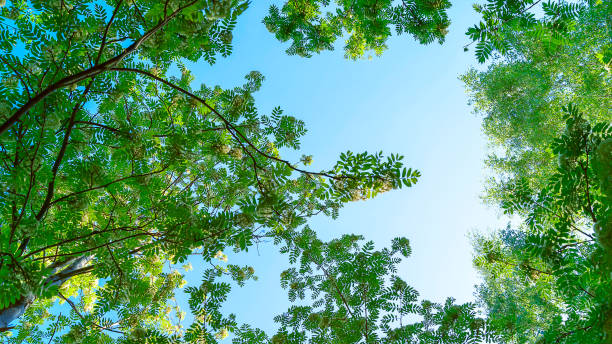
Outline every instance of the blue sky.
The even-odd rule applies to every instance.
[[[331,167],[340,153],[349,150],[355,151],[380,151],[404,154],[406,164],[421,171],[422,177],[414,187],[385,194],[373,200],[352,203],[345,207],[336,221],[320,216],[309,222],[324,240],[348,233],[357,233],[375,241],[378,247],[388,246],[393,237],[404,236],[410,239],[414,254],[400,266],[401,276],[420,292],[422,297],[441,302],[450,295],[462,302],[473,300],[473,287],[479,280],[471,264],[472,252],[467,233],[474,230],[486,231],[504,226],[506,220],[498,217],[498,210],[485,207],[479,198],[486,174],[483,163],[486,153],[486,139],[481,133],[481,122],[467,104],[468,99],[458,76],[477,63],[472,52],[463,53],[463,46],[467,41],[464,31],[479,20],[468,1],[455,1],[450,13],[452,24],[445,44],[420,45],[407,36],[395,37],[388,42],[389,49],[381,56],[354,62],[344,59],[342,48],[306,59],[283,53],[288,45],[278,42],[261,23],[270,3],[256,0],[240,18],[234,36],[234,53],[228,58],[220,58],[213,67],[203,62],[190,65],[197,83],[231,88],[242,84],[244,75],[253,70],[260,71],[266,78],[261,91],[255,95],[260,113],[269,113],[276,106],[305,121],[309,131],[302,141],[302,153],[314,155],[313,170]],[[239,323],[247,323],[266,330],[274,329],[272,317],[287,310],[289,304],[285,292],[279,287],[279,273],[288,266],[288,257],[280,255],[273,245],[260,245],[259,249],[238,255],[228,254],[231,263],[253,265],[260,280],[232,290],[226,309],[237,314]],[[193,260],[194,270],[188,274],[189,284],[198,284],[202,265]]]

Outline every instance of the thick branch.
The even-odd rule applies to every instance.
[[[93,257],[94,256],[86,255],[71,259],[61,263],[50,265],[53,271],[62,270],[51,275],[44,281],[44,285],[48,287],[53,286],[60,286],[66,281],[73,276],[91,271],[93,266],[87,266]],[[31,293],[24,295],[22,295],[15,303],[5,308],[0,310],[0,329],[9,328],[11,323],[21,317],[28,307],[34,302],[38,295]]]
[[[75,123],[76,116],[82,105],[82,101],[79,101],[74,107],[65,131],[63,142],[57,157],[51,171],[52,175],[47,187],[47,193],[44,202],[35,218],[39,221],[42,219],[46,213],[51,203],[52,197],[53,199],[55,181],[58,171],[67,149],[71,133]],[[82,94],[81,98],[85,98],[91,87],[94,80],[92,79]]]

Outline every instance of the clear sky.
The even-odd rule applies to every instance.
[[[255,95],[260,113],[269,113],[274,106],[281,106],[287,113],[304,120],[309,131],[302,141],[302,153],[314,155],[313,170],[331,167],[341,152],[351,150],[355,152],[380,150],[403,154],[406,164],[421,171],[422,177],[414,187],[391,192],[372,200],[351,203],[343,209],[338,220],[320,217],[310,220],[311,227],[325,240],[347,233],[357,233],[375,241],[378,247],[388,246],[393,237],[404,236],[410,239],[414,254],[400,266],[401,276],[420,292],[422,297],[441,303],[448,296],[456,297],[460,303],[472,300],[473,286],[479,281],[471,263],[472,251],[467,234],[474,230],[485,231],[503,226],[506,220],[498,217],[498,210],[485,207],[479,198],[486,174],[483,163],[486,153],[486,139],[481,133],[481,121],[471,110],[459,75],[477,63],[472,52],[463,53],[463,46],[467,41],[464,31],[479,20],[468,1],[455,1],[450,13],[452,24],[445,44],[420,45],[407,36],[395,37],[388,42],[389,49],[382,56],[355,62],[344,59],[342,49],[317,55],[309,59],[286,55],[284,51],[288,45],[278,42],[260,22],[267,12],[270,1],[255,1],[240,18],[234,36],[234,53],[228,58],[220,58],[213,67],[204,62],[190,65],[198,83],[229,88],[242,84],[244,75],[253,69],[262,72],[266,78],[262,90]],[[237,314],[239,323],[247,323],[265,330],[273,330],[272,317],[286,311],[289,306],[285,292],[279,286],[280,272],[288,266],[288,258],[271,245],[260,245],[259,249],[238,255],[228,253],[231,263],[251,264],[255,269],[260,281],[248,283],[244,288],[235,287],[225,309]],[[195,269],[187,275],[191,285],[199,283],[202,264],[192,260]]]

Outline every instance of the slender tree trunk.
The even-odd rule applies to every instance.
[[[52,273],[46,280],[44,283],[47,287],[56,286],[61,286],[61,285],[79,272],[85,269],[89,262],[92,260],[93,256],[89,255],[73,258],[60,263],[51,264]],[[23,295],[13,304],[5,308],[0,310],[0,332],[5,331],[12,328],[11,323],[21,317],[32,303],[37,299],[37,294],[30,293]]]

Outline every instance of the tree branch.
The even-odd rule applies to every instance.
[[[73,110],[66,129],[62,145],[51,171],[52,175],[47,187],[47,193],[44,201],[36,217],[39,222],[42,219],[50,206],[54,193],[54,184],[61,163],[64,157],[69,141],[71,133],[75,123],[76,116],[81,107],[83,101],[78,101]],[[87,86],[81,96],[83,99],[87,95],[95,79],[92,79]]]
[[[98,64],[103,53],[103,51],[105,47],[108,34],[108,32],[118,12],[123,0],[118,0],[116,7],[114,9],[110,19],[105,28],[102,39],[97,58],[96,57],[95,65],[97,65]]]
[[[288,161],[263,152],[252,143],[228,120],[215,109],[208,104],[205,100],[185,89],[157,76],[156,76],[149,72],[133,68],[111,67],[110,69],[115,71],[136,73],[141,74],[158,81],[169,87],[186,95],[196,100],[205,106],[215,114],[224,124],[235,139],[239,142],[243,141],[260,155],[267,158],[281,163],[298,172],[309,175],[314,175],[323,176],[328,178],[337,180],[346,179],[354,179],[354,177],[345,175],[339,176],[332,175],[324,172],[313,172],[301,169],[296,167]]]
[[[118,239],[107,242],[93,247],[78,251],[67,253],[62,253],[51,256],[33,258],[32,261],[35,261],[48,258],[57,258],[62,257],[73,256],[82,254],[87,253],[106,246],[109,245],[133,238],[143,236],[147,236],[158,237],[162,235],[159,233],[143,232],[145,233],[139,233],[128,236]]]
[[[128,47],[120,54],[111,59],[75,74],[67,76],[52,84],[46,88],[23,105],[0,126],[0,135],[4,134],[12,126],[27,112],[40,102],[51,94],[62,88],[92,77],[104,72],[120,63],[124,58],[133,52],[146,40],[162,28],[182,11],[187,8],[192,6],[199,1],[194,0],[180,7],[171,14],[162,20],[154,27],[148,31]]]
[[[76,314],[85,322],[87,321],[86,317],[82,315],[74,303],[63,295],[60,291],[58,294],[62,299],[68,303]],[[98,328],[102,330],[116,333],[121,334],[126,334],[122,331],[113,329],[101,326],[101,325],[91,320],[91,324]]]
[[[589,190],[590,188],[588,173],[589,155],[589,151],[587,147],[586,152],[586,166],[580,161],[579,163],[584,174],[585,178],[585,191],[588,204],[588,208],[587,209],[590,215],[593,222],[596,223],[597,219],[593,211],[593,208]]]
[[[50,205],[53,205],[64,200],[74,196],[95,190],[105,188],[111,185],[131,178],[142,177],[155,174],[160,173],[167,169],[168,165],[162,168],[162,169],[143,174],[130,175],[107,183],[86,189],[75,192],[61,197],[53,201],[52,201]]]

